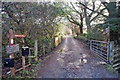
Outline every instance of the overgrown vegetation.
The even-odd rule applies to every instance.
[[[35,40],[38,40],[38,55],[39,59],[44,56],[48,53],[52,51],[56,46],[55,45],[55,38],[58,37],[63,39],[62,36],[64,35],[63,30],[64,25],[60,25],[64,23],[61,21],[64,17],[64,13],[62,11],[63,7],[61,5],[64,3],[52,3],[52,4],[48,2],[47,3],[27,2],[19,3],[21,2],[3,2],[2,5],[2,40],[2,54],[3,54],[2,58],[8,58],[9,56],[6,52],[6,46],[9,45],[9,38],[7,37],[9,33],[9,29],[13,28],[14,34],[22,34],[26,35],[25,38],[14,38],[14,44],[19,44],[20,46],[20,52],[15,54],[15,59],[16,57],[20,58],[21,56],[21,54],[19,54],[21,51],[21,47],[24,46],[28,46],[29,48],[33,48],[31,51],[31,55],[34,56],[34,48]],[[27,74],[30,72],[22,70],[24,71],[21,72],[25,72],[23,73]],[[37,62],[33,60],[31,63],[37,63]],[[16,61],[17,63],[17,60]]]
[[[9,2],[5,2],[4,1],[2,10],[2,14],[3,22],[2,20],[3,28],[3,43],[2,41],[3,49],[3,53],[5,53],[5,46],[9,44],[9,42],[8,37],[6,37],[10,28],[13,28],[15,34],[23,34],[27,36],[24,38],[14,38],[14,44],[20,44],[20,46],[25,45],[23,46],[28,46],[33,49],[35,40],[38,40],[39,50],[40,54],[41,54],[43,46],[44,44],[46,51],[45,49],[46,53],[50,52],[54,47],[55,46],[54,44],[55,40],[54,42],[55,37],[58,37],[63,35],[62,30],[61,28],[64,26],[58,26],[61,24],[60,20],[62,19],[63,13],[61,13],[61,6],[59,6],[63,3],[52,3],[54,4],[48,3],[29,3],[23,2],[25,3]],[[6,54],[2,55],[5,56],[5,55]],[[59,32],[59,36],[58,34]]]

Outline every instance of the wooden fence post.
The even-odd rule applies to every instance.
[[[109,57],[109,61],[111,65],[112,63],[114,52],[114,41],[110,41],[110,50],[109,54],[110,52]]]
[[[22,64],[24,70],[25,68],[25,56],[22,56]]]
[[[22,66],[24,70],[25,68],[25,56],[22,56]],[[24,45],[23,46],[24,48]]]
[[[61,35],[60,37],[60,44],[61,42]]]
[[[57,47],[59,43],[59,37],[55,37],[55,46]]]
[[[92,51],[92,41],[90,39],[90,51]]]
[[[31,52],[29,47],[29,63],[31,66],[31,58],[30,55],[31,57]]]
[[[45,57],[45,47],[43,43],[43,53]]]
[[[35,60],[38,61],[38,56],[37,58],[38,51],[38,47],[37,40],[35,40],[35,47],[34,45],[35,49]]]
[[[24,70],[25,68],[25,56],[22,56],[22,66]],[[24,43],[24,40],[23,41]],[[23,46],[24,48],[24,45]]]
[[[110,62],[110,58],[109,60],[110,56],[110,45],[111,44],[107,43],[107,62]]]

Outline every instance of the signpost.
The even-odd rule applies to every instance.
[[[9,40],[9,46],[6,47],[7,51],[7,53],[11,53],[9,57],[12,59],[14,59],[14,52],[19,51],[19,45],[18,44],[14,45],[13,46],[14,42],[13,44],[14,40],[13,42],[13,37],[25,37],[25,35],[18,35],[14,34],[12,29],[9,30],[9,36],[8,34]],[[13,75],[15,75],[15,68],[13,66],[12,68],[10,68],[12,76]]]
[[[14,53],[19,51],[19,44],[15,44],[13,45],[8,45],[6,46],[6,50],[7,54],[9,54]]]
[[[13,45],[13,30],[11,28],[9,31],[10,36],[9,34],[9,45]],[[13,66],[12,68],[10,68],[12,76],[13,75],[15,75],[15,68]],[[14,53],[12,53],[12,55],[11,53],[9,57],[12,59],[14,59]]]
[[[21,35],[18,34],[14,35],[14,37],[25,37],[25,35]]]

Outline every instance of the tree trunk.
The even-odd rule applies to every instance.
[[[83,27],[81,26],[79,26],[80,30],[80,33],[83,34]]]
[[[85,20],[86,21],[87,29],[87,37],[89,40],[90,28],[91,28],[90,24],[90,20],[87,15],[86,8],[85,6],[84,8]]]

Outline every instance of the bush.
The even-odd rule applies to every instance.
[[[105,40],[106,38],[106,34],[105,36],[101,30],[98,30],[100,29],[95,27],[90,29],[90,33],[88,35],[87,33],[87,38],[91,40]]]
[[[86,37],[87,37],[87,33],[82,34]]]

